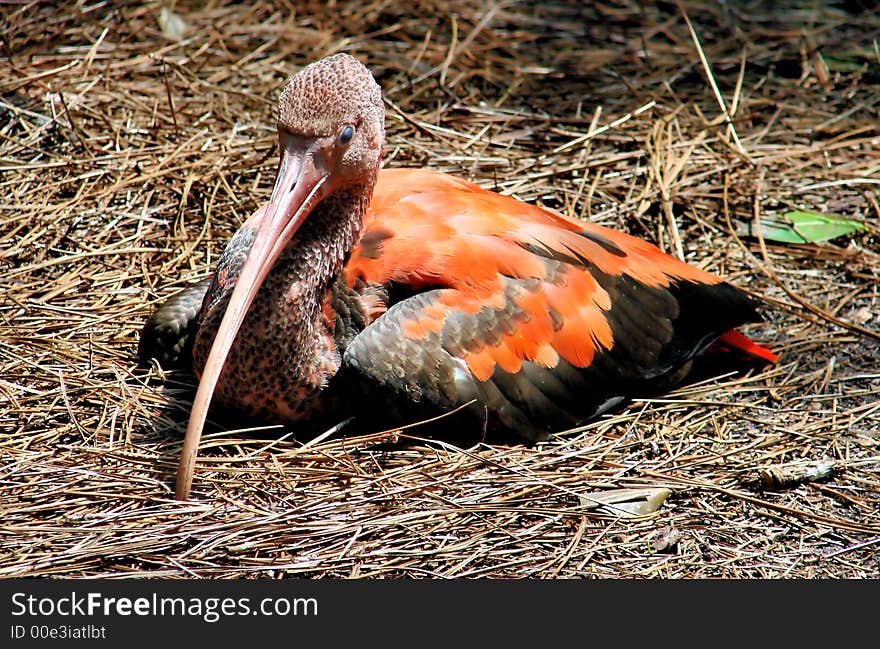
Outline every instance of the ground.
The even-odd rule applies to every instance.
[[[880,575],[880,406],[878,264],[880,260],[880,17],[858,2],[772,2],[586,3],[421,2],[251,3],[130,3],[14,3],[0,6],[0,478],[0,576],[347,577],[875,577]],[[389,134],[386,166],[425,166],[461,175],[492,189],[636,234],[727,278],[762,300],[765,320],[746,331],[781,355],[777,364],[762,371],[716,376],[656,399],[635,401],[579,430],[563,431],[537,446],[487,443],[465,448],[415,438],[417,430],[365,436],[350,426],[346,435],[304,444],[292,430],[255,431],[215,428],[203,441],[191,503],[172,500],[173,477],[195,382],[187,373],[137,368],[138,331],[157,302],[207,274],[232,232],[269,195],[276,162],[273,105],[286,78],[308,62],[340,50],[356,55],[370,67],[386,93]],[[863,228],[827,243],[784,244],[759,237],[754,224],[795,208],[858,220]],[[771,490],[761,471],[791,463],[832,462],[830,476]],[[659,507],[638,515],[596,501],[625,488],[669,490]]]

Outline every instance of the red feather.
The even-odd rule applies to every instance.
[[[730,330],[719,337],[718,342],[731,348],[740,350],[748,355],[771,364],[775,363],[778,359],[778,355],[773,352],[769,349],[756,343],[738,331],[734,330]]]

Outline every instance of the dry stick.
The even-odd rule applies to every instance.
[[[179,134],[179,126],[176,118],[176,114],[169,82],[166,72],[166,65],[163,59],[162,64],[162,69],[163,79],[170,108],[173,124],[174,124],[175,132]]]
[[[470,451],[442,441],[407,435],[401,435],[401,437],[436,445],[448,451],[460,453],[485,464],[506,471],[523,478],[535,484],[550,488],[576,497],[596,506],[604,506],[610,509],[618,509],[625,515],[627,511],[615,505],[591,496],[568,488],[560,484],[556,484],[538,477],[531,476],[524,472],[513,468],[491,458],[482,458]]]
[[[98,49],[109,31],[109,26],[106,26],[89,50],[84,60],[84,64],[83,79],[88,74]]]
[[[735,115],[738,109],[744,77],[746,62],[746,51],[744,46],[741,54],[740,67],[734,92],[731,102],[730,112],[731,116]]]
[[[732,114],[728,109],[721,93],[718,87],[713,74],[698,37],[685,11],[679,2],[677,3],[686,23],[695,46],[705,73],[717,101],[725,117],[728,128],[732,135],[735,144],[739,152],[748,160],[751,160],[743,147],[732,121]]]
[[[613,129],[655,107],[657,103],[654,99],[636,109],[618,118],[606,125],[600,127],[596,127],[597,117],[594,117],[590,124],[587,132],[557,147],[549,152],[538,157],[538,160],[542,160],[558,154],[570,148],[581,144],[593,139],[597,136]]]
[[[880,536],[860,543],[854,544],[829,553],[824,555],[826,559],[835,557],[841,554],[873,545],[880,544]]]
[[[94,155],[91,149],[86,142],[80,129],[74,121],[62,92],[59,92],[58,95],[63,107],[71,128],[88,155],[94,159]]]
[[[763,263],[750,251],[737,234],[731,220],[729,204],[729,192],[730,180],[729,175],[725,173],[722,191],[722,211],[729,233],[747,258],[765,275],[770,276],[769,272]],[[822,325],[821,319],[815,319],[798,310],[796,306],[777,298],[773,298],[743,286],[738,286],[739,289],[752,297],[778,308],[798,316],[805,321],[813,324]]]
[[[655,123],[650,140],[653,147],[650,166],[657,183],[661,196],[661,205],[667,220],[675,252],[679,259],[684,260],[683,244],[673,210],[671,187],[681,174],[697,145],[702,142],[706,134],[705,130],[700,132],[694,140],[690,142],[687,150],[676,160],[670,164],[660,159],[661,150],[666,150],[668,159],[672,157],[673,146],[671,142],[672,115]]]
[[[445,86],[446,82],[446,77],[449,67],[456,55],[456,50],[458,34],[458,27],[456,15],[452,13],[451,18],[451,35],[447,55],[441,67],[439,82],[441,86]]]
[[[26,77],[14,80],[9,87],[0,82],[0,88],[8,93],[13,93],[23,87],[27,86],[37,80],[60,74],[72,68],[78,67],[82,64],[82,60],[76,60],[65,64],[57,68],[40,72]]]
[[[418,131],[431,136],[444,143],[450,141],[437,133],[446,133],[448,130],[416,119],[409,115],[399,106],[384,95],[383,100],[387,107],[392,108],[402,121],[411,125]],[[460,135],[456,133],[449,133],[453,135]]]

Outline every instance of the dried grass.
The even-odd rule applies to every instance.
[[[268,576],[453,577],[876,577],[880,572],[880,377],[877,336],[880,193],[880,17],[810,2],[780,12],[776,3],[681,3],[694,29],[671,7],[615,0],[591,6],[485,2],[409,3],[175,3],[188,28],[179,42],[159,31],[160,3],[0,4],[0,432],[0,576],[264,577]],[[287,432],[221,431],[206,436],[191,504],[171,501],[171,484],[194,383],[187,375],[135,369],[136,334],[152,307],[177,288],[206,275],[234,228],[267,196],[275,169],[273,103],[285,78],[308,61],[343,49],[367,61],[387,92],[390,166],[426,166],[466,176],[492,188],[644,236],[768,299],[767,322],[750,330],[783,354],[777,366],[757,376],[719,377],[628,408],[534,447],[486,444],[464,449],[416,438],[397,445],[400,434],[334,437],[306,446]],[[870,230],[856,238],[817,246],[784,246],[736,237],[732,224],[794,207],[821,210],[864,220]],[[589,493],[655,485],[673,491],[659,512],[636,519],[589,508]],[[760,490],[758,470],[787,461],[836,460],[832,478],[776,492]]]

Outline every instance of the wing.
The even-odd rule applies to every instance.
[[[668,286],[671,280],[683,280],[711,284],[723,282],[720,278],[665,254],[652,244],[622,232],[568,218],[559,213],[492,192],[446,174],[424,170],[382,170],[375,189],[361,242],[354,250],[345,270],[349,284],[357,277],[374,283],[396,282],[412,286],[446,285],[463,289],[495,282],[499,274],[515,277],[542,277],[544,270],[539,257],[550,257],[588,266],[608,275],[626,274],[649,286]]]
[[[651,244],[622,233],[567,218],[555,212],[517,201],[442,174],[410,170],[381,172],[365,233],[345,269],[347,283],[388,284],[394,305],[353,340],[344,357],[344,365],[375,391],[412,405],[412,414],[431,415],[473,402],[469,408],[489,428],[502,428],[532,440],[589,418],[609,404],[662,383],[721,334],[738,325],[758,318],[751,300],[718,277],[666,255]]]

